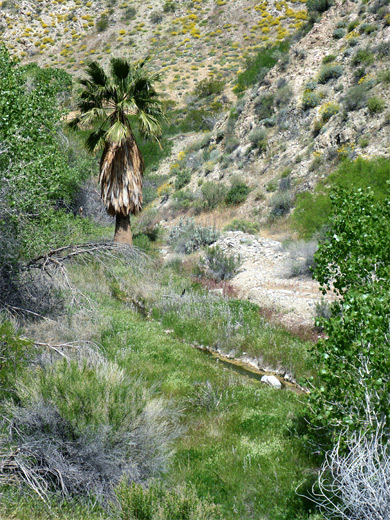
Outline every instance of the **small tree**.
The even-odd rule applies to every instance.
[[[317,343],[314,354],[320,367],[320,380],[309,396],[312,423],[324,427],[337,436],[340,432],[363,430],[373,431],[380,420],[388,428],[390,417],[390,358],[389,354],[390,338],[389,332],[390,302],[390,244],[388,239],[390,231],[390,200],[386,199],[382,202],[375,202],[372,190],[349,193],[340,190],[332,195],[334,214],[331,221],[331,231],[315,256],[314,277],[320,282],[323,293],[333,290],[338,297],[332,308],[332,317],[318,322],[324,329],[327,338]]]

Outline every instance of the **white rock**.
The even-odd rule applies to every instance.
[[[261,378],[261,382],[265,383],[271,386],[276,389],[278,389],[282,388],[282,384],[281,383],[277,377],[272,375],[268,376],[269,375],[266,375]]]

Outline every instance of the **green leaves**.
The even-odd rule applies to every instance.
[[[382,420],[388,427],[390,420],[390,341],[389,332],[390,310],[390,247],[388,238],[390,234],[389,199],[375,202],[371,190],[361,190],[351,193],[340,189],[332,193],[333,215],[331,219],[331,229],[325,242],[321,244],[315,256],[316,264],[313,276],[320,282],[323,293],[332,290],[340,297],[332,304],[332,317],[328,320],[318,320],[316,324],[324,327],[325,339],[319,341],[313,350],[319,366],[319,380],[309,399],[312,422],[337,435],[347,429],[369,429]]]

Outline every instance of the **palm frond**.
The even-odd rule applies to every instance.
[[[104,87],[105,85],[106,87],[109,82],[109,80],[103,68],[95,61],[94,61],[87,64],[87,68],[86,69],[87,73],[91,79],[91,80],[95,85]]]
[[[136,114],[139,120],[140,126],[140,131],[143,136],[147,138],[153,138],[158,140],[162,133],[162,129],[160,124],[157,118],[151,114],[141,110]]]
[[[103,128],[99,128],[98,130],[91,133],[88,137],[85,143],[85,146],[87,150],[91,153],[95,153],[99,150],[103,149],[105,145],[105,133],[106,133]]]
[[[123,142],[130,135],[130,131],[129,127],[121,122],[118,119],[115,123],[110,126],[106,133],[106,138],[109,142],[113,143],[117,143],[119,144]]]
[[[66,123],[66,127],[69,129],[73,131],[76,131],[79,127],[80,124],[80,120],[79,116],[76,116]]]
[[[112,75],[115,79],[122,80],[126,79],[128,76],[130,72],[131,68],[131,66],[127,60],[120,58],[112,58],[110,61],[111,71]]]

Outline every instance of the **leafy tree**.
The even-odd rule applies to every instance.
[[[99,180],[101,187],[101,195],[108,213],[116,217],[115,241],[132,244],[132,237],[130,222],[130,214],[137,214],[142,209],[142,181],[144,169],[143,159],[130,124],[135,123],[143,137],[158,139],[161,134],[160,122],[163,118],[162,106],[152,82],[158,77],[150,75],[144,68],[145,60],[134,65],[123,59],[112,58],[109,76],[96,61],[87,66],[87,78],[80,80],[82,87],[78,103],[80,113],[70,123],[71,128],[92,128],[86,141],[87,149],[93,153],[102,150]]]
[[[350,193],[340,189],[331,195],[334,212],[331,222],[331,230],[326,241],[320,246],[315,258],[314,277],[320,282],[323,293],[331,290],[338,296],[332,307],[332,317],[328,320],[319,320],[325,331],[325,338],[315,346],[315,355],[320,366],[320,382],[309,397],[312,422],[337,434],[347,430],[374,429],[380,420],[389,428],[390,414],[390,359],[389,352],[390,280],[390,246],[388,238],[390,233],[390,198],[375,202],[373,191],[369,189]]]

